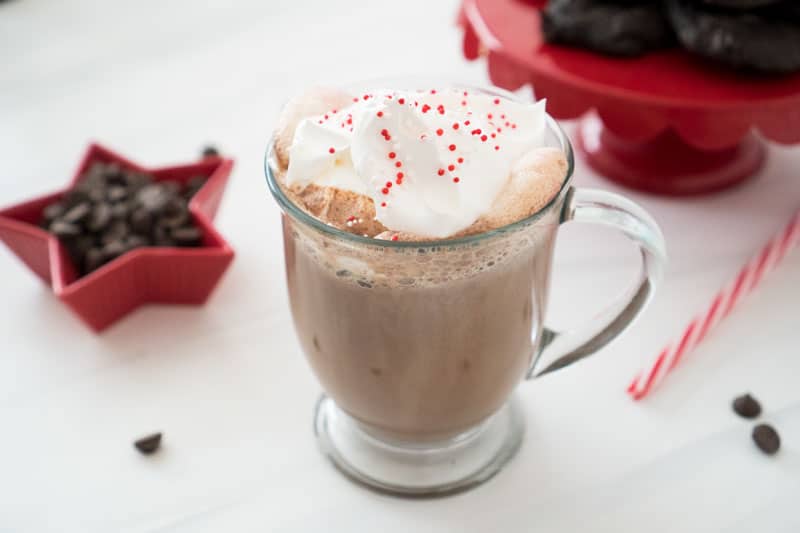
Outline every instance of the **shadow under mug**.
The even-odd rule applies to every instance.
[[[596,352],[625,330],[645,307],[662,275],[666,246],[657,224],[643,209],[620,195],[570,186],[574,165],[571,144],[557,123],[548,115],[546,144],[563,149],[569,164],[559,193],[535,215],[500,228],[465,238],[427,242],[382,241],[345,232],[317,220],[292,203],[278,184],[279,169],[271,140],[265,164],[268,186],[283,212],[285,262],[290,304],[297,335],[309,362],[325,391],[317,405],[314,428],[322,452],[347,476],[371,488],[395,494],[417,496],[441,495],[470,488],[492,477],[511,459],[522,441],[524,425],[519,406],[512,393],[519,383],[557,370]],[[610,226],[622,232],[640,248],[642,268],[631,289],[590,322],[570,332],[555,332],[544,325],[554,244],[559,225],[574,221]],[[515,101],[516,96],[497,88],[468,88]]]

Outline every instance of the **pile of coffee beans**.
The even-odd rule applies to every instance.
[[[193,177],[183,186],[177,181],[156,181],[148,174],[124,168],[118,164],[95,162],[80,179],[77,186],[68,192],[58,201],[47,206],[43,212],[42,226],[58,237],[68,251],[80,275],[87,274],[128,251],[145,246],[200,246],[203,234],[194,224],[188,209],[188,201],[205,184],[206,176]]]

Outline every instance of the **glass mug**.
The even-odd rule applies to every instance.
[[[440,495],[476,486],[498,472],[518,450],[525,430],[521,410],[512,393],[520,382],[557,370],[596,352],[627,328],[646,305],[662,275],[666,249],[661,232],[651,217],[633,202],[610,192],[576,189],[570,185],[574,162],[571,144],[554,119],[547,117],[546,144],[563,149],[569,164],[559,192],[544,208],[527,218],[484,233],[463,238],[428,242],[399,242],[378,240],[344,232],[317,220],[292,203],[278,184],[276,160],[270,140],[265,167],[269,188],[282,210],[286,274],[292,315],[301,346],[325,392],[317,403],[314,428],[321,450],[339,470],[355,481],[385,492],[407,495]],[[632,290],[588,324],[571,332],[556,332],[544,326],[555,237],[560,225],[571,221],[595,223],[619,229],[641,250],[642,270]],[[499,89],[466,87],[472,90],[517,101],[515,95]]]

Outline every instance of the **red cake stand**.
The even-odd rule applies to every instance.
[[[537,98],[548,98],[548,110],[555,118],[570,119],[594,110],[581,123],[575,144],[593,168],[611,180],[642,190],[669,195],[688,195],[723,189],[738,183],[753,175],[763,164],[765,153],[763,138],[785,144],[800,143],[800,74],[778,77],[744,75],[712,65],[677,48],[630,59],[611,58],[583,50],[544,43],[540,28],[540,9],[545,0],[463,0],[458,21],[464,30],[463,51],[468,60],[486,56],[489,74],[493,84],[512,90],[531,83]]]

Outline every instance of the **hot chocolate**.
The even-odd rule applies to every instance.
[[[308,214],[345,232],[373,238],[355,242],[345,236],[334,236],[284,217],[287,276],[293,317],[302,347],[327,393],[369,433],[391,441],[416,442],[446,439],[468,430],[498,410],[528,369],[537,339],[530,334],[541,329],[555,230],[560,212],[545,208],[557,197],[567,176],[567,163],[562,150],[544,146],[545,117],[543,104],[527,105],[479,92],[434,89],[423,91],[373,91],[359,96],[318,89],[289,103],[275,138],[276,172],[286,195]],[[541,211],[536,223],[520,224],[492,232]],[[479,245],[459,238],[489,232]],[[413,247],[401,241],[428,241]],[[388,249],[385,240],[402,242]]]

